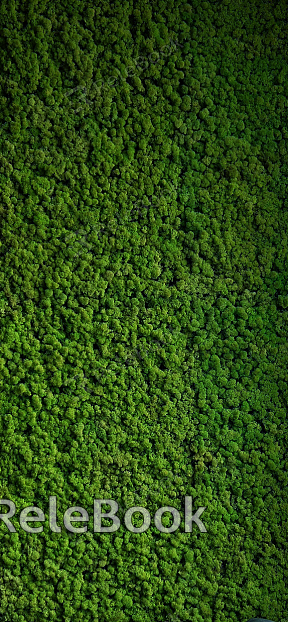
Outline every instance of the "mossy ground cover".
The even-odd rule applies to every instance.
[[[287,163],[288,28],[286,0],[154,1],[4,1],[0,5],[0,74],[1,350],[1,497],[16,503],[15,534],[0,523],[0,620],[4,622],[101,622],[241,622],[256,616],[280,622],[287,617],[287,400],[288,240]],[[153,524],[144,534],[129,533],[122,522],[126,508],[140,504],[153,514],[160,506],[171,505],[183,513],[184,495],[192,495],[194,506],[207,506],[202,517],[208,533],[184,533],[183,524],[173,534],[160,533]],[[28,505],[40,506],[48,517],[48,495],[57,495],[60,533],[52,533],[46,523],[41,534],[28,534],[19,527],[19,511]],[[93,533],[93,498],[116,499],[122,526],[115,534]],[[90,517],[89,529],[83,535],[66,532],[60,518],[70,505],[86,507]]]

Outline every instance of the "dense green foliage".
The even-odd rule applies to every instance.
[[[287,587],[287,410],[288,264],[287,156],[288,36],[286,0],[155,1],[5,0],[0,4],[1,104],[0,112],[1,266],[0,276],[1,370],[1,497],[16,502],[15,534],[0,523],[0,621],[17,622],[106,622],[162,622],[169,620],[200,622],[236,622],[259,616],[280,622],[288,610]],[[184,495],[192,495],[194,506],[208,506],[203,517],[208,533],[184,533],[183,523],[176,533],[162,534],[152,525],[144,534],[131,534],[122,523],[125,509],[141,504],[153,514],[162,505],[172,505],[182,512]],[[49,495],[57,495],[60,520],[68,506],[81,505],[88,510],[92,522],[86,534],[52,533],[46,524],[41,534],[27,534],[18,527],[20,509],[35,504],[47,513]],[[93,498],[118,500],[121,528],[114,534],[93,534]]]

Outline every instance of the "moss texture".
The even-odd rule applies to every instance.
[[[243,0],[233,1],[87,1],[6,0],[0,5],[0,180],[1,198],[0,343],[1,393],[0,397],[1,471],[0,497],[16,503],[15,534],[0,522],[0,622],[174,622],[240,622],[259,616],[281,622],[287,613],[287,410],[288,264],[287,156],[288,34],[286,1]],[[161,534],[153,525],[143,534],[131,534],[123,524],[124,512],[136,504],[153,512],[167,504],[183,512],[184,495],[192,495],[194,506],[207,506],[203,518],[208,533],[184,533],[183,525],[173,534]],[[46,523],[42,534],[27,534],[19,526],[19,510],[28,505],[40,506],[48,517],[48,495],[56,495],[62,533],[52,533]],[[114,498],[119,504],[120,529],[114,534],[93,533],[93,498]],[[89,530],[83,535],[66,533],[60,516],[73,504],[86,508],[90,516]]]

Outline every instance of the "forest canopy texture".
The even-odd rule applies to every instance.
[[[287,515],[288,283],[287,124],[288,68],[287,0],[156,1],[4,0],[0,4],[0,262],[0,439],[0,497],[15,502],[14,533],[0,520],[0,622],[243,622],[255,616],[281,622],[288,613]],[[160,533],[153,523],[145,533],[130,533],[122,520],[128,507],[144,506],[153,517],[159,506],[177,507],[183,519],[177,532]],[[27,533],[20,528],[19,513],[25,506],[40,506],[48,518],[49,495],[57,496],[59,533],[52,533],[46,520],[42,533]],[[93,533],[93,500],[116,499],[122,524],[116,533]],[[72,505],[85,507],[90,517],[87,533],[73,534],[63,528],[63,512]],[[190,534],[183,530],[184,495],[192,495],[194,508],[207,506],[202,517],[207,531],[201,534],[196,524]],[[134,514],[134,525],[142,525],[141,515]],[[171,525],[171,515],[162,520]]]

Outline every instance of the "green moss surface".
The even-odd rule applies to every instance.
[[[15,534],[0,521],[0,622],[181,622],[241,622],[257,616],[281,622],[288,611],[287,525],[288,271],[287,147],[288,40],[287,1],[193,1],[110,2],[6,0],[0,5],[0,240],[0,385],[0,497],[16,503]],[[144,534],[133,534],[124,527],[124,513],[131,506],[142,505],[153,515],[160,506],[171,505],[183,513],[185,495],[192,495],[194,507],[207,506],[202,517],[208,533],[184,533],[183,522],[175,533],[161,534],[153,524]],[[43,533],[29,534],[20,529],[19,512],[28,505],[40,506],[48,517],[48,495],[57,495],[60,533],[52,533],[46,520]],[[120,530],[113,534],[93,533],[93,498],[114,499],[119,503]],[[73,504],[86,508],[90,516],[88,533],[72,534],[63,529],[62,514]]]

